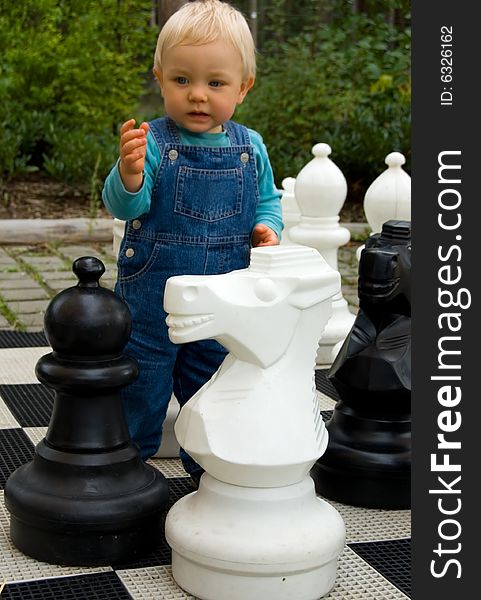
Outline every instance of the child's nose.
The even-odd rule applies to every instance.
[[[189,95],[189,100],[192,102],[205,102],[207,101],[207,97],[204,86],[196,86],[191,88]]]

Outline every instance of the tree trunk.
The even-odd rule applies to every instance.
[[[257,0],[250,0],[250,12],[249,17],[250,27],[255,46],[257,49],[258,45],[258,4]]]
[[[180,8],[184,3],[185,5],[185,0],[153,0],[155,7],[155,15],[156,23],[160,29],[172,14]]]

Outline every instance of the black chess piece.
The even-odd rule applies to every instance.
[[[411,303],[410,297],[411,241],[410,222],[392,220],[385,223],[381,233],[369,237],[361,254],[359,269],[359,311],[353,326],[330,369],[328,375],[340,398],[327,425],[329,440],[328,449],[311,470],[318,494],[346,504],[375,508],[405,509],[410,507],[411,439]]]
[[[164,512],[168,497],[168,487],[163,474],[141,460],[137,447],[131,442],[121,406],[120,389],[130,383],[138,374],[137,362],[121,354],[130,336],[131,318],[127,306],[111,291],[98,285],[105,268],[101,261],[93,257],[82,257],[73,262],[73,270],[79,280],[78,284],[59,293],[48,306],[44,319],[46,336],[54,351],[39,359],[36,368],[37,379],[55,391],[54,408],[46,436],[36,447],[34,459],[14,472],[6,482],[5,502],[10,514],[10,532],[13,543],[23,552],[39,560],[66,565],[108,565],[133,559],[152,550],[162,537]]]

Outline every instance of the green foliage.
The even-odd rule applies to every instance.
[[[0,0],[0,121],[0,175],[9,176],[27,170],[42,169],[55,177],[68,181],[91,180],[92,174],[105,173],[114,160],[118,150],[118,125],[132,115],[143,87],[143,75],[151,64],[156,32],[149,26],[151,0],[83,0],[77,3],[66,0]]]
[[[348,13],[331,17],[330,22],[292,37],[287,42],[267,46],[260,57],[256,84],[236,113],[236,118],[262,134],[267,146],[278,184],[285,176],[294,176],[312,158],[311,149],[316,142],[327,142],[332,148],[332,158],[345,174],[349,182],[365,187],[385,168],[384,158],[389,152],[400,151],[410,160],[410,31],[387,23],[384,17]]]
[[[235,117],[261,133],[266,141],[278,184],[287,176],[295,176],[311,157],[311,146],[320,141],[331,144],[333,159],[351,182],[367,185],[384,169],[384,156],[395,149],[410,157],[410,73],[409,0],[362,0],[356,3],[358,14],[353,14],[353,2],[334,0],[258,0],[259,70],[256,84]],[[142,96],[145,73],[150,71],[157,30],[149,26],[151,0],[15,0],[0,0],[0,178],[39,168],[61,180],[90,182],[93,208],[98,202],[98,187],[118,154],[118,127],[127,117],[157,117],[163,113],[157,87]],[[232,0],[248,16],[251,0]],[[140,96],[144,114],[136,112]]]

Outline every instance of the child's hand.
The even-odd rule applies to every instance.
[[[119,169],[122,180],[126,189],[131,192],[135,192],[139,190],[142,184],[144,166],[146,153],[147,135],[149,127],[147,123],[143,122],[138,129],[134,129],[135,119],[131,119],[123,123],[120,132],[120,160]]]
[[[252,235],[252,247],[270,246],[279,244],[279,240],[275,232],[267,226],[263,224],[259,223],[254,228]]]

